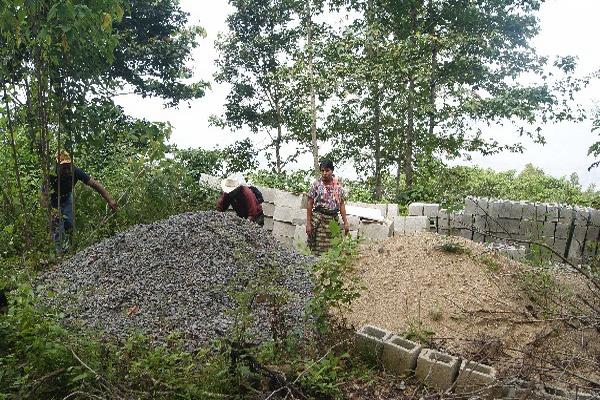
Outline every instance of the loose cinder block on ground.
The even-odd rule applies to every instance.
[[[393,221],[387,221],[387,220],[382,223],[366,223],[362,220],[359,226],[359,237],[370,240],[383,240],[389,237],[393,236],[394,229],[394,225]]]
[[[274,220],[273,227],[273,235],[278,236],[293,238],[295,233],[296,228],[293,224]]]
[[[356,332],[355,337],[355,344],[354,348],[358,355],[362,357],[369,362],[376,363],[380,362],[383,352],[385,340],[392,334],[388,331],[378,327],[370,325],[365,325]]]
[[[452,386],[458,374],[461,363],[459,358],[431,349],[425,349],[420,352],[417,362],[417,365],[415,374],[418,380],[426,384],[441,390],[447,390]]]
[[[272,189],[274,193],[273,202],[275,206],[286,207],[295,209],[299,209],[306,208],[308,199],[306,194],[301,194],[297,195],[280,190],[276,189]]]
[[[396,375],[405,375],[411,373],[415,370],[418,356],[422,350],[422,346],[409,340],[396,335],[390,335],[385,341],[382,356],[382,362],[386,370]]]
[[[483,364],[471,361],[462,361],[458,376],[455,383],[455,393],[467,393],[483,389],[484,388],[491,388],[496,380],[496,371],[493,367]]]

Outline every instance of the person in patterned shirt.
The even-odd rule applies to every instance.
[[[306,232],[308,239],[308,245],[312,252],[317,255],[321,255],[329,249],[332,237],[331,224],[336,222],[339,226],[339,218],[341,214],[345,235],[350,231],[345,208],[346,192],[333,173],[334,167],[332,160],[323,160],[320,164],[321,177],[313,183],[308,193],[308,198]]]

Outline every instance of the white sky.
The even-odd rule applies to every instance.
[[[533,42],[541,55],[572,55],[578,57],[577,74],[583,76],[600,69],[600,50],[598,46],[600,35],[600,25],[597,20],[600,15],[600,0],[548,0],[543,5],[540,13],[541,33]],[[576,171],[582,184],[600,183],[600,168],[587,173],[587,168],[593,160],[587,156],[587,149],[599,136],[591,133],[591,120],[579,124],[565,123],[545,126],[543,131],[547,142],[546,146],[527,144],[525,154],[505,153],[487,158],[476,154],[470,161],[463,160],[456,163],[471,165],[475,164],[497,170],[520,169],[529,162],[555,176],[567,176]],[[221,115],[228,90],[227,85],[218,85],[213,82],[212,88],[203,98],[187,104],[181,104],[177,109],[164,109],[161,99],[142,99],[132,95],[122,96],[115,99],[130,115],[155,121],[169,121],[173,127],[171,142],[182,148],[195,147],[210,148],[227,145],[246,136],[243,132],[234,134],[209,125],[208,118],[212,115]],[[208,35],[195,50],[193,68],[196,78],[211,81],[215,71],[214,62],[217,55],[213,45],[218,33],[226,30],[225,19],[232,9],[226,0],[199,1],[195,0],[181,0],[182,9],[190,13],[189,22],[205,27]],[[600,100],[600,82],[596,81],[578,96],[578,102],[590,107]],[[515,141],[514,130],[507,126],[490,128],[485,132],[502,142],[510,143]],[[306,157],[300,166],[306,170],[312,163],[311,157]],[[264,143],[266,139],[257,135],[254,143]],[[353,175],[353,171],[344,171],[344,175]]]

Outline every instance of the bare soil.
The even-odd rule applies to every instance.
[[[594,315],[582,299],[592,302],[597,301],[582,276],[565,268],[547,268],[533,267],[514,261],[471,241],[432,234],[393,237],[385,241],[363,245],[354,265],[366,289],[345,317],[356,328],[368,323],[462,357],[495,366],[501,379],[527,379],[569,388],[597,390],[600,379],[600,334],[598,330],[598,314]]]

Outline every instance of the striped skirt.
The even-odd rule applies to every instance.
[[[333,235],[331,231],[331,223],[333,222],[339,224],[339,217],[323,214],[313,211],[312,218],[312,223],[313,229],[312,236],[308,238],[307,244],[313,254],[319,256],[328,251],[331,246],[331,242],[333,238]]]

